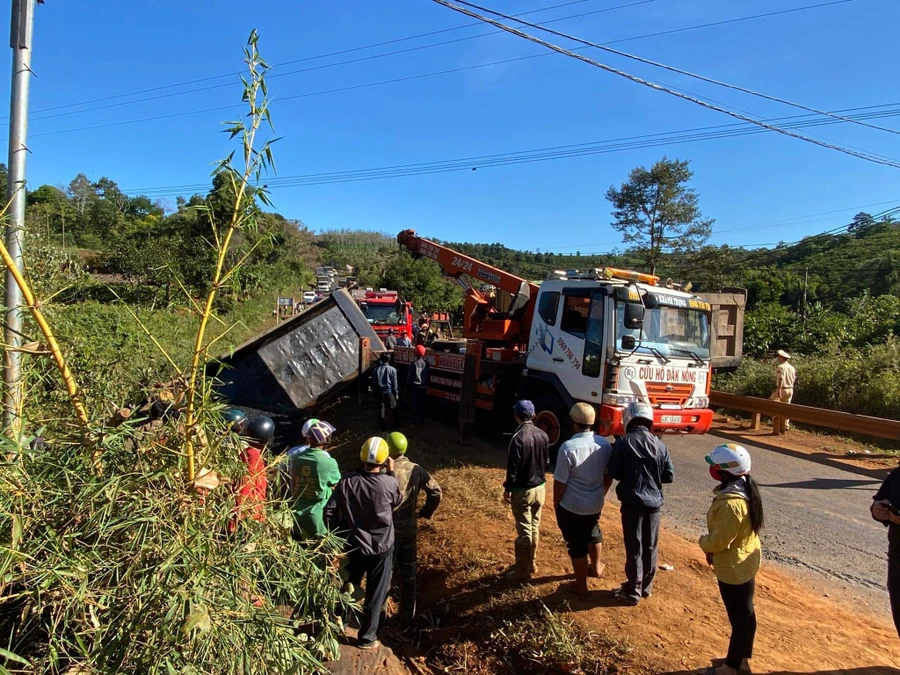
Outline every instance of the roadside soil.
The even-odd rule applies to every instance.
[[[618,605],[611,593],[624,579],[624,560],[618,509],[609,503],[603,513],[605,577],[591,580],[592,594],[584,600],[559,588],[570,579],[571,567],[551,509],[544,509],[537,577],[526,583],[507,582],[501,574],[513,562],[514,525],[502,496],[504,450],[475,439],[471,446],[461,446],[454,427],[431,421],[427,425],[402,429],[410,441],[409,456],[430,471],[443,487],[444,500],[432,521],[419,521],[419,619],[413,628],[386,626],[384,640],[406,659],[410,672],[488,673],[638,673],[680,675],[709,665],[711,659],[724,656],[730,630],[713,575],[695,542],[664,530],[660,539],[660,563],[673,566],[673,571],[659,571],[653,597],[633,608]],[[766,564],[757,579],[758,632],[753,667],[754,673],[900,674],[900,642],[892,625],[883,618],[855,611],[806,587],[809,583],[774,564]],[[345,470],[354,466],[361,441],[377,432],[373,410],[346,399],[319,413],[339,428],[339,445],[333,453]],[[835,439],[817,441],[832,446]]]

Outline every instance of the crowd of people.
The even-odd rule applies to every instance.
[[[614,444],[594,434],[595,408],[587,403],[576,403],[569,412],[574,435],[560,446],[553,473],[553,503],[557,525],[567,547],[575,579],[563,588],[582,597],[589,595],[588,577],[603,577],[601,515],[611,483],[617,482],[625,556],[624,582],[613,594],[622,605],[634,606],[651,597],[658,564],[658,542],[664,485],[674,482],[674,466],[665,444],[653,433],[653,408],[646,403],[635,402],[627,407],[623,415],[624,436],[616,437]],[[707,517],[708,531],[698,542],[714,572],[732,629],[727,655],[709,669],[710,675],[731,675],[748,672],[756,629],[754,602],[755,578],[761,562],[760,531],[764,524],[762,500],[755,480],[751,476],[751,458],[746,449],[736,444],[719,445],[706,458],[711,476],[717,483]],[[510,505],[517,534],[514,545],[515,564],[506,573],[510,580],[528,580],[536,573],[542,511],[545,503],[546,475],[550,470],[549,437],[534,424],[535,407],[529,400],[519,400],[513,410],[518,426],[508,447],[504,498]],[[900,497],[900,474],[896,488]]]
[[[440,485],[422,468],[407,457],[408,440],[400,431],[369,438],[360,446],[360,468],[342,475],[337,462],[330,453],[334,445],[336,428],[326,421],[314,418],[304,422],[300,431],[300,443],[288,449],[279,467],[293,519],[292,535],[295,540],[314,544],[332,532],[338,533],[346,542],[343,593],[363,601],[358,636],[358,647],[366,651],[379,648],[378,631],[395,566],[399,568],[400,584],[399,622],[409,622],[415,617],[417,588],[417,518],[430,519],[438,507],[442,496]],[[232,531],[241,518],[264,519],[270,476],[264,457],[275,438],[275,423],[265,415],[250,420],[239,410],[231,409],[224,412],[225,422],[239,441],[239,453],[247,470],[235,490],[236,506],[231,525]],[[418,497],[423,491],[426,497],[423,507],[418,508]],[[366,581],[364,593],[359,590],[364,577]]]

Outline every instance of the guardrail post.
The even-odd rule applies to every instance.
[[[773,431],[774,435],[782,435],[786,434],[786,419],[782,417],[774,417],[773,420]]]
[[[759,430],[761,426],[761,417],[760,413],[753,413],[752,415],[750,429],[753,430]]]

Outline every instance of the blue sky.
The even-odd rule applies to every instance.
[[[269,2],[261,12],[233,0],[210,3],[158,0],[152,3],[93,0],[89,3],[55,0],[37,8],[29,169],[30,185],[67,183],[81,170],[93,179],[108,175],[127,191],[207,183],[211,163],[228,151],[218,123],[240,111],[237,76],[74,107],[47,109],[241,70],[241,46],[252,28],[259,30],[261,51],[271,65],[471,23],[470,19],[427,0],[296,2]],[[487,27],[471,27],[421,39],[273,68],[269,83],[277,132],[285,138],[274,147],[279,177],[355,170],[519,151],[728,124],[734,120],[557,55],[333,93],[319,92],[539,54],[543,48]],[[407,227],[441,239],[503,243],[520,249],[604,252],[622,244],[611,226],[605,189],[624,180],[633,166],[650,164],[665,154],[691,161],[704,215],[717,219],[712,242],[743,246],[793,240],[844,224],[857,210],[880,211],[900,202],[899,171],[774,134],[754,135],[499,167],[409,177],[282,188],[272,192],[276,210],[315,229],[362,228],[394,233]],[[900,24],[900,4],[892,0],[853,0],[834,6],[615,44],[620,49],[823,110],[897,103],[895,27]],[[600,42],[814,4],[821,0],[656,0],[551,24],[554,28]],[[590,55],[633,73],[714,99],[759,117],[792,116],[800,111],[591,50]],[[900,159],[900,136],[843,124],[805,130],[816,137]],[[588,0],[527,16],[536,22],[632,3],[637,0]],[[564,0],[483,0],[498,11],[516,13],[561,4]],[[311,68],[481,34],[485,37],[349,64]],[[166,119],[77,131],[72,130],[162,116]],[[889,117],[874,123],[900,129],[900,121]],[[163,95],[168,97],[119,106],[135,99]],[[224,110],[195,114],[180,114],[223,106]]]

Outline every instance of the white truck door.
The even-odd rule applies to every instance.
[[[571,396],[577,400],[600,403],[602,396],[606,329],[605,322],[607,295],[593,286],[582,285],[553,290],[542,290],[527,364],[529,368],[554,373]],[[548,311],[542,315],[541,308],[544,293],[554,292],[558,306],[554,324],[549,324],[545,319],[552,314]],[[549,295],[544,306],[549,310],[552,301]]]

